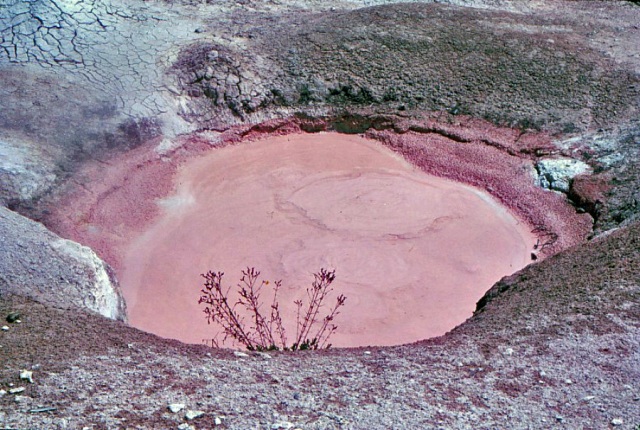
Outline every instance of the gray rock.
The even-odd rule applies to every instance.
[[[110,267],[105,263],[89,248],[72,241],[60,238],[42,225],[0,206],[0,235],[3,239],[3,251],[0,255],[0,295],[17,294],[51,305],[67,309],[76,308],[85,308],[112,319],[126,321],[126,305],[118,284],[113,276]]]
[[[570,180],[580,174],[590,171],[591,169],[586,163],[576,160],[568,158],[559,158],[555,159],[547,159],[541,160],[535,165],[539,175],[537,182],[539,186],[552,190],[560,191],[566,193],[569,191]]]
[[[615,426],[619,426],[623,424],[624,423],[623,419],[619,418],[615,418],[611,420],[611,425]]]

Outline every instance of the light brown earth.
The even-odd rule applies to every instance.
[[[295,331],[295,300],[304,300],[314,272],[323,267],[337,270],[336,291],[348,296],[347,307],[337,321],[340,330],[330,339],[333,346],[397,345],[443,334],[472,315],[476,302],[495,281],[529,264],[535,240],[531,227],[514,216],[483,191],[425,174],[379,143],[356,136],[325,133],[280,136],[216,150],[182,165],[175,179],[176,192],[160,201],[161,213],[145,231],[128,246],[119,276],[128,307],[130,323],[135,327],[169,338],[196,344],[210,338],[218,331],[206,323],[197,300],[202,280],[199,274],[209,270],[226,272],[228,284],[234,286],[247,264],[260,268],[265,279],[284,279],[280,295],[281,308],[291,337]],[[269,313],[270,295],[265,292],[263,313]]]

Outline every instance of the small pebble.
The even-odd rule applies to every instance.
[[[20,375],[20,379],[28,381],[29,383],[33,383],[33,372],[28,370],[21,370]]]
[[[623,419],[619,418],[615,418],[611,420],[611,425],[616,426],[622,425],[624,423]]]
[[[245,358],[249,357],[249,355],[243,352],[238,351],[234,351],[234,355],[237,357],[241,358]]]
[[[3,395],[7,394],[7,391],[3,389],[0,389],[0,397],[5,396]]]
[[[591,395],[590,396],[586,396],[581,400],[585,401],[589,401],[595,399],[595,396]]]
[[[9,390],[9,394],[17,394],[25,391],[25,388],[23,387],[15,387],[17,388],[12,388]]]
[[[178,429],[181,430],[195,430],[195,427],[191,425],[186,423],[183,423],[178,426]]]
[[[367,355],[371,355],[371,351],[364,351],[364,353],[362,354]]]
[[[205,413],[206,412],[197,410],[199,411],[188,410],[185,414],[185,419],[190,420],[196,419],[201,417],[205,415]]]
[[[20,320],[21,315],[17,312],[12,312],[7,315],[6,320],[9,323],[19,322]]]
[[[292,429],[296,426],[295,425],[289,422],[277,422],[279,423],[272,424],[270,428],[273,430],[288,430]]]
[[[177,403],[173,403],[175,404],[170,404],[169,403],[168,408],[172,413],[176,413],[179,412],[187,406],[185,404]]]
[[[222,420],[221,418],[216,416],[214,419],[214,424],[216,425],[220,425],[222,424]]]
[[[6,326],[2,326],[1,330],[4,331],[8,331],[9,329],[9,327],[5,325]]]

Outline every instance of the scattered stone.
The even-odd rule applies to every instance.
[[[9,390],[9,394],[17,394],[25,391],[25,388],[23,387],[15,387],[17,388],[12,388]]]
[[[611,425],[615,426],[619,426],[623,424],[624,423],[623,419],[619,418],[615,418],[611,420]]]
[[[5,396],[3,395],[7,394],[7,391],[3,389],[0,389],[0,397]]]
[[[509,356],[513,355],[514,351],[512,348],[506,348],[504,352],[505,355]]]
[[[221,417],[216,416],[214,419],[214,424],[216,425],[220,425],[222,424],[222,420]]]
[[[586,396],[581,400],[585,401],[589,401],[595,399],[595,396],[591,395],[587,396]]]
[[[168,405],[168,409],[173,413],[177,413],[184,409],[186,406],[185,404],[179,403],[173,403],[175,404],[170,404]]]
[[[195,427],[192,425],[185,423],[181,424],[178,427],[179,430],[195,430]]]
[[[280,422],[272,424],[270,428],[273,430],[278,430],[282,429],[287,430],[293,429],[295,426],[295,425],[289,422]]]
[[[19,321],[21,316],[20,313],[16,312],[12,312],[7,315],[6,320],[9,323],[14,323]]]
[[[33,383],[33,372],[28,370],[21,370],[20,375],[20,379],[28,381],[29,383]]]
[[[16,395],[14,398],[14,402],[19,403],[24,401],[28,399],[28,397],[26,396]]]
[[[371,355],[371,351],[364,351],[364,353],[362,354],[367,355]]]
[[[234,351],[234,355],[237,357],[241,358],[245,358],[249,357],[249,355],[243,352],[239,351]]]
[[[193,420],[201,417],[205,415],[205,412],[203,411],[197,410],[199,411],[188,410],[185,414],[185,418],[188,420]]]
[[[566,379],[565,382],[565,383],[570,385],[571,384],[574,382],[570,379]]]
[[[271,359],[272,357],[268,353],[264,352],[255,352],[254,354],[257,356],[261,357],[265,359]]]
[[[9,327],[5,325],[6,326],[2,326],[1,330],[4,331],[8,331],[9,329]]]

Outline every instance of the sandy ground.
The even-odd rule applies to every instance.
[[[300,134],[277,137],[215,150],[183,165],[176,178],[176,193],[159,201],[162,214],[129,247],[120,276],[132,325],[161,336],[196,343],[213,336],[215,329],[207,325],[197,301],[201,283],[200,273],[210,270],[225,272],[228,285],[236,283],[246,265],[256,266],[268,280],[284,279],[280,303],[291,335],[294,331],[294,300],[304,298],[313,273],[322,267],[336,269],[335,293],[345,293],[348,302],[337,321],[339,329],[332,339],[335,346],[391,345],[405,343],[445,333],[471,315],[477,301],[494,282],[530,263],[530,252],[535,241],[528,226],[518,220],[486,194],[467,186],[424,174],[379,143],[355,136],[324,134]]]

